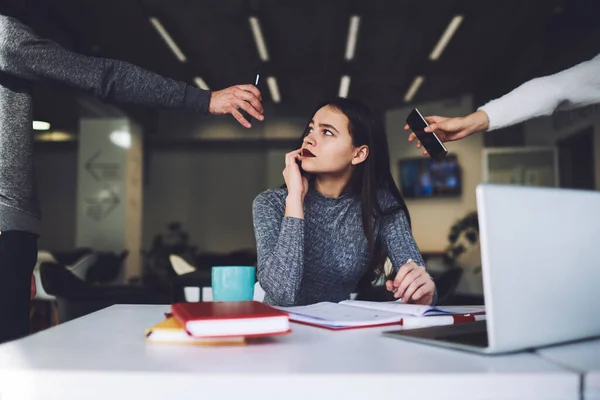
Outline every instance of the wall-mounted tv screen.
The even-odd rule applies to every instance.
[[[462,192],[461,171],[456,155],[449,155],[437,162],[428,157],[413,158],[400,160],[399,164],[400,188],[404,197],[408,199],[425,198],[450,197],[460,196]]]

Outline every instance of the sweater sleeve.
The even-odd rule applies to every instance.
[[[382,238],[384,246],[395,272],[411,258],[416,264],[424,266],[424,261],[412,234],[404,211],[398,211],[393,214],[382,218],[381,230],[380,234]]]
[[[556,109],[572,109],[600,102],[600,54],[592,59],[581,63],[555,74],[534,79],[525,83],[504,96],[491,101],[478,109],[487,113],[489,120],[489,131],[513,125],[531,119],[552,114]]]
[[[302,219],[284,216],[285,204],[268,190],[258,196],[253,203],[253,219],[257,248],[258,263],[257,268],[257,277],[261,286],[270,300],[278,306],[290,306],[296,304],[302,280],[304,267],[304,220]]]
[[[401,266],[412,260],[417,264],[426,268],[424,261],[412,233],[407,216],[403,210],[398,210],[390,214],[382,217],[379,235],[380,235],[385,250],[392,264],[393,269],[396,274]],[[387,209],[396,205],[396,202],[389,193],[380,193],[380,200],[384,209]],[[434,292],[432,305],[437,303],[437,287]]]
[[[39,37],[29,28],[13,18],[0,15],[0,72],[27,80],[53,82],[81,90],[101,99],[109,101],[127,103],[158,108],[187,110],[207,114],[210,98],[210,91],[205,91],[157,74],[125,62],[109,59],[86,56],[70,51],[47,39]]]

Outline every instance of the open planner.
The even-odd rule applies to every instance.
[[[289,313],[291,321],[312,325],[335,330],[396,324],[400,324],[407,328],[415,328],[440,325],[449,325],[457,323],[472,322],[485,319],[485,306],[447,306],[443,307],[408,304],[399,301],[387,302],[376,302],[349,300],[339,303],[323,302],[305,306],[283,307],[278,308]]]

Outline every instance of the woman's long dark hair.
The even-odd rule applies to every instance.
[[[374,224],[383,217],[399,212],[405,212],[410,227],[410,215],[405,202],[391,174],[388,143],[381,118],[378,118],[368,106],[359,100],[338,97],[323,103],[316,109],[314,114],[322,107],[329,106],[343,113],[348,119],[348,129],[355,147],[366,145],[369,149],[369,154],[366,160],[356,166],[345,191],[360,197],[363,230],[367,239],[370,253],[370,273],[367,279],[372,279],[383,272],[383,266],[385,255],[382,250],[382,245],[374,236]],[[386,191],[392,195],[396,204],[384,210],[380,204],[382,191]],[[301,139],[307,135],[308,125]]]

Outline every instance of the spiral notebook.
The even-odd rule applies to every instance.
[[[350,300],[338,303],[328,302],[322,302],[306,306],[282,307],[278,308],[289,313],[290,321],[312,325],[334,330],[400,324],[407,328],[413,328],[471,322],[485,319],[485,306],[447,306],[443,307],[408,304],[397,301],[391,302],[374,302]]]

